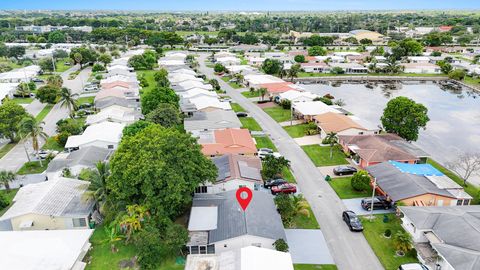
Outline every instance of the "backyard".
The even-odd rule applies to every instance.
[[[153,70],[139,70],[141,71],[136,71],[138,77],[139,77],[143,74],[145,79],[148,84],[148,86],[142,88],[142,92],[145,91],[155,88],[156,84],[154,77],[155,72],[157,71]]]
[[[266,108],[262,109],[272,118],[277,122],[283,122],[287,121],[291,119],[291,111],[283,108],[279,106],[275,106],[275,107]]]
[[[302,147],[303,149],[317,167],[324,166],[329,166],[349,164],[344,153],[340,149],[337,145],[333,149],[333,154],[331,159],[330,156],[330,150],[331,152],[330,146],[311,145],[307,145]]]
[[[250,130],[251,131],[262,131],[262,129],[258,123],[256,122],[254,118],[250,117],[243,117],[239,118],[241,123],[243,127]]]
[[[351,178],[353,177],[342,177],[340,178],[332,178],[331,181],[327,181],[337,194],[340,199],[365,198],[363,197],[367,197],[372,195],[372,190],[369,186],[368,190],[364,191],[357,191],[352,188],[351,183]]]
[[[418,262],[418,260],[414,252],[410,252],[402,257],[397,256],[393,243],[393,237],[398,231],[404,232],[404,230],[401,226],[401,220],[394,215],[396,214],[388,214],[384,215],[375,215],[375,219],[369,220],[365,217],[361,217],[362,222],[364,229],[363,234],[386,270],[396,270],[402,264]],[[388,228],[391,232],[391,238],[384,237],[384,233]],[[384,216],[388,217],[388,222],[384,222]]]

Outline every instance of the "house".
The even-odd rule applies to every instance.
[[[0,269],[10,269],[33,270],[42,269],[83,270],[88,263],[82,261],[91,246],[89,239],[95,230],[88,229],[84,230],[49,230],[27,231],[10,231],[0,232],[0,242],[9,244],[0,245]]]
[[[88,115],[86,119],[86,124],[89,125],[100,123],[108,121],[109,122],[113,122],[127,124],[131,124],[140,119],[141,115],[139,112],[132,109],[119,106],[112,106],[102,110],[96,114]]]
[[[233,65],[229,66],[226,66],[227,71],[228,69],[229,74],[235,74],[240,73],[246,75],[244,74],[249,74],[258,72],[259,71],[255,69],[248,65]]]
[[[408,56],[407,59],[409,62],[410,63],[415,63],[420,64],[429,63],[430,61],[430,57],[424,56]]]
[[[73,151],[89,146],[95,146],[103,148],[112,150],[116,149],[120,141],[125,124],[121,123],[110,122],[106,121],[108,122],[103,122],[89,126],[85,130],[82,135],[75,135],[68,137],[65,147],[68,151]]]
[[[180,108],[182,112],[191,115],[195,112],[199,111],[204,112],[208,112],[218,110],[232,110],[231,106],[229,102],[221,101],[216,97],[203,95],[201,96],[197,96],[192,98],[184,99],[180,99]]]
[[[239,45],[233,46],[228,49],[233,52],[262,52],[268,50],[268,46],[264,44],[255,45],[245,44],[241,44]]]
[[[231,57],[236,57],[236,54],[228,52],[229,51],[221,51],[214,54],[214,60],[217,60],[218,58]]]
[[[375,135],[338,135],[339,144],[342,146],[344,152],[349,154],[352,158],[352,160],[358,164],[363,168],[376,164],[390,160],[413,164],[419,162],[424,163],[429,155],[414,145],[405,141],[395,134],[377,134]]]
[[[187,256],[185,270],[202,270],[206,269],[215,270],[294,270],[290,253],[252,246],[248,246],[240,249],[223,252],[217,255],[215,254],[191,254]]]
[[[402,226],[411,236],[418,253],[419,260],[432,267],[431,269],[454,270],[473,270],[480,269],[480,206],[476,205],[468,206],[446,207],[408,207],[402,206],[398,208],[402,216]]]
[[[286,83],[281,79],[277,77],[271,75],[259,74],[249,74],[244,76],[244,80],[247,84],[248,86],[252,87],[257,88],[261,87],[262,84],[279,83]]]
[[[404,67],[404,73],[409,73],[428,74],[441,74],[441,68],[438,66],[434,64],[428,63],[405,63],[401,65]]]
[[[26,230],[54,230],[77,229],[89,229],[90,216],[93,212],[94,204],[94,200],[86,200],[84,195],[90,182],[70,178],[56,177],[47,181],[27,185],[19,189],[13,200],[13,204],[0,218],[0,230],[11,230],[15,231]]]
[[[186,246],[189,254],[216,254],[249,246],[253,246],[270,249],[274,249],[273,244],[276,240],[286,238],[281,218],[272,199],[271,195],[261,191],[252,191],[253,194],[252,199],[246,211],[242,211],[236,199],[236,190],[215,194],[195,194],[192,204],[188,227],[190,239]]]
[[[307,91],[290,90],[279,94],[279,101],[287,100],[291,102],[291,103],[302,102],[312,102],[314,99],[320,97],[317,95]]]
[[[187,81],[196,81],[203,82],[203,79],[201,78],[196,77],[195,75],[179,73],[168,74],[168,79],[172,85],[176,85],[182,82]]]
[[[208,182],[196,188],[196,193],[207,193],[214,194],[237,189],[244,186],[249,188],[252,190],[258,190],[263,183],[261,174],[262,164],[261,160],[257,157],[253,156],[246,156],[230,154],[226,154],[226,155],[215,157],[211,159],[217,168],[218,174],[214,182]]]
[[[132,72],[128,70],[120,68],[116,68],[108,70],[108,73],[102,74],[102,77],[104,74],[107,78],[109,76],[106,74],[113,75],[111,76],[115,75],[132,76],[136,75],[135,74],[135,72]]]
[[[339,113],[328,112],[326,113],[314,116],[314,121],[318,128],[320,132],[320,137],[325,137],[327,134],[332,132],[338,135],[355,135],[372,134],[376,134],[379,132],[379,128],[371,129],[367,128],[356,122],[350,117]]]
[[[320,101],[310,101],[308,102],[301,102],[293,103],[292,106],[293,115],[298,119],[302,119],[306,122],[314,121],[314,117],[317,115],[329,112],[338,113],[342,113],[333,106],[330,106]]]
[[[109,79],[108,82],[105,81],[102,83],[100,85],[102,89],[121,88],[135,90],[139,91],[139,82],[135,80],[135,81],[132,80],[128,81],[122,80],[113,80]]]
[[[112,97],[122,98],[127,99],[134,100],[138,102],[140,101],[139,92],[138,90],[132,89],[127,89],[120,87],[115,87],[113,88],[100,90],[96,95],[94,100],[95,104],[96,102],[105,98]]]
[[[14,83],[29,82],[36,76],[37,76],[40,71],[40,67],[35,65],[25,67],[16,69],[7,72],[1,73],[0,74],[0,83]]]
[[[188,99],[197,97],[201,96],[205,96],[219,98],[218,94],[216,92],[198,88],[193,88],[184,92],[179,92],[178,94],[181,98]]]
[[[116,65],[111,65],[107,67],[107,72],[110,72],[112,70],[125,70],[129,72],[133,72],[134,70],[133,68],[125,65],[115,64]]]
[[[163,67],[167,67],[178,66],[183,68],[186,67],[184,60],[179,60],[163,59],[163,58],[158,61],[159,66]]]
[[[103,78],[102,81],[107,79],[114,80],[118,78],[122,78],[124,81],[126,77],[129,80],[133,80],[137,81],[136,74],[135,72],[126,72],[122,70],[118,70],[118,72],[114,72],[104,73],[102,75]]]
[[[247,60],[248,60],[248,64],[252,66],[261,66],[264,62],[267,59],[263,57],[248,57]]]
[[[108,96],[100,100],[95,100],[94,104],[96,109],[102,110],[113,106],[114,107],[118,106],[133,109],[139,111],[140,109],[140,100],[135,99],[126,99],[123,97]]]
[[[242,125],[234,111],[214,110],[216,111],[204,112],[200,111],[194,113],[192,117],[186,118],[184,120],[184,128],[187,132],[191,132],[193,136],[198,137],[202,132],[230,128],[238,128],[242,127]]]
[[[7,98],[12,99],[17,90],[19,83],[0,83],[0,104],[2,104],[4,99]]]
[[[224,66],[236,65],[240,65],[241,61],[239,58],[235,57],[226,56],[228,57],[224,57],[218,58],[216,59],[216,63],[222,64]]]
[[[250,134],[249,130],[246,129],[230,128],[227,129],[210,131],[210,132],[201,133],[198,141],[202,147],[202,153],[207,156],[211,156],[212,157],[227,154],[254,155],[258,152],[254,141]]]
[[[110,76],[105,78],[100,81],[100,85],[106,84],[118,81],[129,83],[129,84],[138,86],[139,81],[137,80],[136,76],[115,75],[112,75]]]
[[[183,61],[187,58],[187,54],[182,52],[170,51],[171,52],[166,52],[164,57],[162,59],[174,60],[178,60]]]
[[[473,198],[464,191],[462,187],[429,164],[407,164],[394,161],[388,161],[367,167],[366,169],[372,178],[372,186],[375,181],[377,193],[385,196],[395,202],[401,202],[407,206],[444,206],[469,205]]]
[[[317,56],[307,57],[308,62],[318,63],[321,62],[328,63],[326,62],[335,63],[344,63],[345,61],[345,55],[339,52],[336,53],[340,55],[335,55]]]
[[[330,66],[324,62],[310,62],[306,63],[301,63],[300,65],[302,69],[306,72],[321,73],[326,73],[330,72]]]
[[[61,174],[64,169],[68,168],[72,175],[78,175],[82,169],[87,168],[94,168],[98,162],[107,162],[113,152],[113,151],[108,149],[102,148],[95,146],[88,146],[77,151],[69,152],[63,152],[56,155],[55,158],[50,161],[47,168],[46,173],[49,178],[52,178]]]
[[[207,90],[213,90],[213,88],[211,84],[204,84],[203,82],[194,80],[187,80],[189,81],[185,81],[178,83],[178,88],[183,90],[185,91],[194,88],[199,88]]]
[[[174,69],[168,70],[169,75],[177,74],[181,74],[190,75],[196,76],[197,74],[196,72],[190,69],[184,68],[177,68],[179,69]]]
[[[368,68],[364,66],[357,63],[329,63],[330,69],[331,70],[334,68],[341,68],[345,74],[364,74],[368,73]]]
[[[282,93],[284,93],[288,91],[299,91],[304,90],[300,87],[290,82],[278,82],[276,83],[268,83],[259,85],[259,88],[265,88],[267,91],[267,96],[270,98],[274,98],[278,96]]]

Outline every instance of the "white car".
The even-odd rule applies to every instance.
[[[404,264],[400,266],[399,266],[398,270],[431,270],[428,267],[422,264],[418,263],[410,263],[408,264]]]
[[[262,159],[263,159],[268,156],[272,156],[276,158],[282,157],[281,153],[275,152],[271,149],[267,148],[260,148],[257,153],[259,158]]]
[[[43,160],[44,159],[45,159],[50,155],[56,156],[54,155],[58,154],[58,151],[48,150],[39,150],[38,155],[39,158]],[[36,155],[38,154],[34,153],[35,156],[38,156]]]
[[[89,85],[85,87],[84,88],[83,90],[87,92],[97,91],[99,90],[97,86],[93,85]]]

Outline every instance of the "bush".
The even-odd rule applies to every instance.
[[[327,105],[333,105],[333,103],[331,99],[324,97],[318,97],[313,100],[315,101],[320,101],[326,104]]]
[[[68,139],[68,137],[73,135],[66,131],[63,131],[55,136],[54,138],[58,145],[62,146],[66,146],[65,145]]]
[[[296,55],[294,58],[295,62],[300,63],[304,63],[305,61],[305,56],[303,55]]]
[[[290,251],[289,250],[289,247],[285,240],[281,238],[279,239],[277,239],[273,244],[273,245],[277,251],[286,252]]]
[[[215,63],[214,70],[216,73],[220,73],[225,71],[225,67],[221,64],[217,63],[216,65]]]
[[[104,69],[106,68],[102,65],[97,63],[95,64],[94,64],[92,68],[92,72],[98,72],[106,70]]]
[[[285,99],[281,101],[279,105],[284,109],[291,109],[291,101],[286,99]]]
[[[386,229],[384,233],[384,236],[388,238],[390,238],[392,234],[391,230],[390,229]]]
[[[359,191],[364,191],[368,189],[370,184],[370,178],[367,172],[365,171],[357,171],[359,172],[355,173],[351,179],[351,185],[354,190]]]
[[[97,74],[95,77],[96,80],[100,80],[104,78],[103,77],[101,74]]]
[[[45,103],[54,104],[56,100],[60,89],[56,87],[48,85],[47,85],[40,87],[37,91],[36,97],[38,98],[40,102]]]
[[[282,221],[285,225],[289,225],[292,221],[294,217],[296,214],[296,209],[293,201],[289,195],[285,194],[280,194],[274,198],[274,201],[276,205],[277,209],[281,216]]]
[[[329,93],[326,94],[322,97],[333,100],[334,98],[335,100],[334,96],[333,96]]]
[[[7,198],[4,194],[5,193],[0,193],[0,210],[2,210],[7,207],[8,207],[10,203]]]
[[[464,79],[466,75],[466,72],[464,70],[458,69],[454,69],[456,70],[453,70],[448,73],[448,77],[451,79],[455,80],[459,80],[459,81]]]

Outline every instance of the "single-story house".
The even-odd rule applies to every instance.
[[[187,58],[187,54],[182,52],[169,51],[171,52],[166,52],[164,57],[162,59],[176,60],[180,60],[183,61]]]
[[[197,97],[201,96],[205,96],[219,98],[218,94],[216,92],[198,88],[193,88],[183,92],[179,92],[178,94],[181,98],[188,99]]]
[[[134,83],[137,85],[139,82],[136,77],[136,76],[115,75],[111,75],[110,77],[105,78],[100,81],[100,85],[106,84],[118,81],[130,83]]]
[[[244,80],[247,84],[248,86],[256,88],[261,87],[261,85],[265,84],[278,83],[285,83],[285,81],[277,77],[271,75],[259,74],[249,74],[244,76]]]
[[[252,246],[248,246],[240,249],[223,252],[219,254],[191,254],[187,256],[185,270],[200,270],[204,269],[221,270],[294,270],[292,260],[290,253]]]
[[[125,81],[121,80],[111,81],[111,79],[108,80],[111,82],[104,82],[100,84],[101,88],[103,89],[120,88],[130,89],[134,90],[138,90],[139,89],[139,85],[138,81]]]
[[[158,62],[159,66],[166,67],[175,66],[179,66],[186,67],[184,60],[180,60],[166,59],[160,59]]]
[[[111,69],[108,71],[109,72],[101,75],[103,76],[107,74],[114,75],[122,75],[127,76],[132,75],[136,75],[136,73],[128,70],[119,68],[114,68],[116,69]]]
[[[302,88],[290,82],[278,82],[276,83],[268,83],[259,85],[259,88],[265,88],[267,91],[267,97],[272,98],[279,96],[279,94],[289,91],[299,91],[303,90]]]
[[[187,247],[189,254],[216,254],[249,246],[255,246],[270,249],[274,249],[273,244],[277,239],[286,239],[285,233],[282,222],[271,195],[261,191],[252,191],[253,194],[252,199],[246,211],[242,210],[236,198],[236,190],[215,194],[195,194],[192,204],[188,227],[190,238]]]
[[[263,182],[261,174],[262,164],[261,160],[255,156],[244,156],[240,155],[226,154],[226,155],[215,157],[211,159],[217,168],[218,174],[215,182],[207,182],[197,188],[195,192],[198,193],[212,193],[214,194],[237,189],[244,186],[249,188],[252,190],[257,190]]]
[[[324,62],[310,62],[306,63],[302,63],[300,64],[302,69],[306,72],[322,73],[326,73],[330,72],[330,66]]]
[[[376,164],[390,160],[413,164],[424,161],[428,155],[420,149],[414,145],[405,141],[395,134],[378,134],[374,135],[338,135],[339,144],[342,146],[344,152],[350,154],[353,161],[363,168]]]
[[[4,99],[7,98],[8,98],[12,99],[17,90],[19,83],[0,83],[0,104],[2,104]]]
[[[109,122],[114,122],[119,123],[130,124],[141,118],[141,114],[137,111],[131,108],[127,108],[119,106],[112,106],[102,110],[96,114],[88,115],[86,119],[86,124],[89,125],[95,124],[108,121]]]
[[[417,248],[419,260],[437,269],[448,270],[475,270],[480,269],[480,206],[476,205],[470,205],[468,206],[446,207],[408,207],[402,206],[398,208],[402,215],[402,226],[412,237],[414,244]]]
[[[401,202],[407,206],[446,206],[469,205],[473,197],[467,194],[462,187],[429,164],[407,164],[394,161],[388,161],[367,167],[366,169],[372,178],[372,186],[375,185],[377,193],[385,196],[395,202]]]
[[[319,97],[318,95],[307,91],[290,90],[279,94],[279,101],[286,100],[288,100],[293,103],[300,102],[312,102],[314,99]]]
[[[184,120],[184,128],[187,132],[191,132],[193,136],[198,137],[202,132],[230,128],[241,128],[242,125],[234,111],[214,110],[216,111],[204,112],[200,111],[194,113],[192,117],[186,118]]]
[[[307,58],[308,62],[314,63],[318,63],[322,62],[327,63],[325,62],[336,63],[344,63],[345,61],[345,56],[331,55],[327,55],[325,56],[315,56],[309,57]]]
[[[82,135],[77,135],[69,136],[65,145],[65,149],[69,151],[73,151],[89,146],[96,146],[107,149],[113,150],[117,148],[120,141],[125,124],[121,123],[110,122],[106,121],[108,122],[103,122],[89,126],[85,130]]]
[[[169,70],[168,71],[169,75],[178,74],[183,74],[196,76],[197,74],[196,72],[191,69],[185,68],[181,68],[175,69],[177,68],[173,68]]]
[[[185,81],[178,83],[178,88],[182,89],[185,91],[194,88],[199,88],[207,90],[213,90],[213,88],[211,84],[204,84],[203,82],[194,80],[187,80],[189,81]]]
[[[94,104],[96,109],[102,110],[111,107],[115,107],[119,106],[121,107],[130,108],[139,111],[140,109],[140,100],[128,99],[123,98],[125,97],[121,97],[109,96],[111,97],[106,97],[100,100],[95,100]]]
[[[328,133],[333,132],[339,135],[355,135],[372,134],[376,134],[379,132],[379,128],[373,129],[367,128],[356,122],[350,117],[339,113],[328,112],[323,114],[317,115],[314,117],[314,121],[319,128],[321,137],[325,137]]]
[[[441,68],[438,66],[434,64],[428,63],[405,63],[401,65],[404,67],[404,72],[407,73],[432,74],[441,74]]]
[[[229,129],[218,130],[202,133],[201,134],[198,140],[202,147],[202,153],[207,156],[211,156],[212,157],[227,154],[254,155],[258,152],[254,141],[250,134],[249,130],[245,129],[231,128],[227,128]]]
[[[297,118],[299,119],[303,119],[305,122],[309,122],[314,121],[314,117],[317,115],[329,112],[338,113],[342,113],[336,109],[335,106],[330,106],[320,101],[312,101],[310,102],[301,102],[293,103],[292,106],[293,115]]]
[[[95,104],[96,102],[105,98],[111,97],[115,97],[127,99],[134,100],[138,102],[140,101],[139,92],[138,90],[132,89],[127,89],[119,87],[115,87],[113,88],[100,90],[96,95],[94,100]]]
[[[135,80],[137,79],[136,74],[135,72],[127,72],[122,70],[118,70],[118,72],[114,72],[104,73],[102,75],[103,78],[102,81],[108,79],[114,80],[118,78],[125,79],[123,78],[127,78],[130,80]]]
[[[203,96],[197,96],[192,98],[184,99],[180,99],[180,108],[183,113],[190,115],[195,112],[199,111],[206,112],[218,110],[231,110],[231,104],[225,101],[221,101],[216,97],[201,95]]]
[[[230,74],[234,74],[241,73],[245,75],[246,74],[250,74],[256,72],[258,72],[259,71],[255,69],[248,65],[233,65],[229,66],[226,66],[226,68]]]
[[[227,56],[227,57],[218,58],[216,59],[216,63],[222,64],[224,66],[236,65],[240,65],[241,61],[239,58],[235,57],[231,57]]]
[[[49,230],[27,231],[8,231],[0,232],[0,242],[9,244],[0,245],[0,269],[17,269],[26,270],[49,269],[76,270],[83,270],[88,264],[82,261],[91,246],[89,239],[95,230],[89,229],[84,230]]]
[[[368,68],[360,64],[356,63],[329,63],[330,69],[337,68],[341,68],[345,73],[346,74],[364,74],[368,73]]]
[[[82,169],[87,168],[94,168],[98,162],[104,162],[108,161],[113,151],[108,149],[102,148],[95,146],[88,146],[77,151],[69,152],[63,152],[56,155],[54,159],[52,159],[48,165],[46,172],[47,176],[51,178],[55,177],[56,175],[60,175],[65,168],[69,169],[72,175],[78,175]]]
[[[56,177],[47,181],[27,185],[19,189],[13,200],[13,204],[0,218],[0,230],[11,230],[15,231],[26,230],[53,230],[76,229],[88,229],[90,220],[94,207],[94,202],[92,199],[86,200],[85,193],[90,182],[70,178]]]
[[[29,82],[36,76],[37,76],[40,71],[40,67],[35,65],[25,67],[16,69],[7,72],[1,73],[0,74],[0,83],[14,83]]]
[[[264,44],[253,45],[247,44],[239,44],[241,45],[231,46],[229,49],[230,51],[235,52],[262,52],[268,50],[268,46]]]
[[[421,64],[430,63],[430,57],[426,56],[408,56],[407,59],[409,62],[410,63],[414,63]]]
[[[263,57],[248,57],[247,60],[248,60],[248,64],[252,66],[261,66],[264,62],[267,59]]]
[[[203,82],[203,79],[201,78],[196,77],[195,75],[179,73],[168,74],[168,79],[172,85],[175,85],[185,81],[196,81]]]
[[[214,60],[219,59],[217,58],[232,57],[236,57],[236,54],[226,51],[219,51],[221,52],[216,52],[214,55]]]
[[[115,69],[130,71],[128,72],[133,72],[134,69],[131,67],[124,65],[117,64],[115,65],[111,65],[107,67],[107,72],[110,72],[112,70],[117,70]]]

